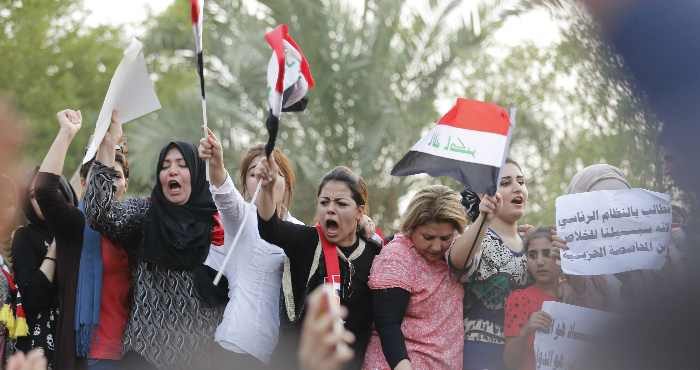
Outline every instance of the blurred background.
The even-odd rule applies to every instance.
[[[461,1],[425,0],[405,1],[383,0],[263,1],[205,0],[204,43],[209,124],[223,140],[228,171],[237,174],[239,157],[250,145],[267,140],[264,122],[266,107],[265,72],[271,52],[263,38],[265,31],[285,22],[309,60],[316,82],[305,113],[283,115],[278,145],[293,161],[299,179],[291,212],[307,223],[312,220],[316,190],[320,176],[336,165],[346,165],[358,171],[369,183],[371,215],[384,230],[397,226],[402,204],[419,186],[440,181],[459,189],[453,181],[422,176],[399,178],[389,176],[390,169],[460,96],[517,108],[517,123],[510,156],[521,163],[528,179],[530,203],[524,222],[544,225],[553,223],[555,197],[561,195],[572,176],[587,164],[606,162],[623,169],[634,186],[671,193],[682,204],[686,195],[675,189],[667,176],[663,152],[655,145],[662,126],[634,91],[620,58],[602,41],[596,25],[582,7],[573,2],[548,0]],[[67,107],[83,110],[83,128],[68,156],[67,175],[76,169],[94,125],[112,75],[130,38],[137,37],[144,43],[145,54],[163,109],[126,126],[131,167],[130,194],[150,193],[158,150],[173,137],[196,142],[200,136],[201,114],[188,1],[184,0],[85,0],[0,0],[0,95],[9,96],[26,119],[23,158],[28,166],[39,164],[57,130],[54,113]]]

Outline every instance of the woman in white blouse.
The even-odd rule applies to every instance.
[[[200,157],[209,161],[211,192],[224,224],[225,242],[223,246],[211,248],[205,264],[216,270],[223,269],[229,285],[228,301],[223,319],[215,334],[216,342],[227,351],[219,351],[221,366],[244,366],[248,368],[259,368],[268,364],[278,342],[280,321],[279,303],[285,254],[280,248],[261,239],[258,231],[256,206],[250,203],[258,182],[256,167],[265,156],[264,145],[257,145],[248,150],[241,162],[240,177],[243,188],[242,193],[237,190],[224,165],[221,143],[210,130],[208,137],[200,141],[199,150]],[[295,177],[288,158],[275,148],[273,156],[280,170],[275,193],[278,216],[289,221],[301,223],[289,214],[288,209],[292,196]],[[233,248],[233,254],[226,266],[221,265],[229,248]],[[230,244],[241,226],[243,230],[235,246]],[[246,224],[241,224],[247,212]]]

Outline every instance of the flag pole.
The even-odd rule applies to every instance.
[[[206,138],[208,137],[208,127],[207,116],[206,101],[203,96],[201,104],[202,106],[202,112],[203,126],[202,124],[203,137]],[[210,181],[209,159],[205,159],[205,173],[206,179],[209,183]]]
[[[498,189],[498,183],[499,183],[504,166],[509,154],[512,135],[516,125],[516,121],[517,107],[511,107],[510,109],[509,116],[510,120],[508,134],[506,140],[506,145],[503,154],[501,163],[496,180],[496,185]],[[472,255],[476,245],[480,238],[482,230],[486,220],[486,216],[484,216],[479,224],[479,227],[476,235],[477,235],[470,249],[463,265],[462,270],[466,269],[468,263]],[[495,194],[489,194],[494,196]]]
[[[242,232],[245,227],[248,216],[250,212],[245,211],[240,226],[237,231],[232,241],[229,245],[229,247],[225,257],[212,283],[216,286],[220,281],[226,266],[231,258],[233,250],[237,244]],[[256,201],[261,189],[262,182],[263,181],[259,180],[252,198],[250,203],[255,205]]]
[[[203,51],[203,39],[202,35],[203,31],[203,24],[204,0],[191,0],[191,18],[192,22],[195,46],[195,52],[197,60],[197,71],[200,82],[200,86],[202,113],[202,124],[203,138],[208,138],[208,127],[206,103],[204,76]],[[207,158],[205,168],[206,180],[210,182],[209,161]]]

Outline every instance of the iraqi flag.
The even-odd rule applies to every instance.
[[[426,173],[432,176],[448,176],[457,180],[475,192],[492,194],[496,191],[499,170],[502,166],[508,151],[511,126],[509,116],[505,109],[493,104],[468,99],[458,98],[456,103],[424,137],[420,139],[396,165],[390,173],[395,176],[403,176]]]
[[[314,85],[309,64],[300,47],[289,34],[287,24],[282,24],[265,34],[265,39],[273,51],[272,55],[268,64],[267,78],[269,113],[266,124],[269,134],[269,139],[265,149],[268,157],[274,148],[281,114],[283,112],[303,111],[307,103],[306,94]]]

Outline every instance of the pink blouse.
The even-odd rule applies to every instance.
[[[462,317],[463,307],[462,301],[464,292],[461,284],[451,276],[445,261],[429,262],[418,254],[409,238],[401,234],[397,234],[394,240],[384,247],[381,252],[374,260],[371,270],[368,285],[372,289],[402,288],[410,293],[410,300],[401,326],[409,359],[414,369],[461,369],[463,360],[463,340],[464,334]],[[382,350],[377,330],[373,330],[364,361],[363,369],[373,370],[378,369],[390,369]]]

